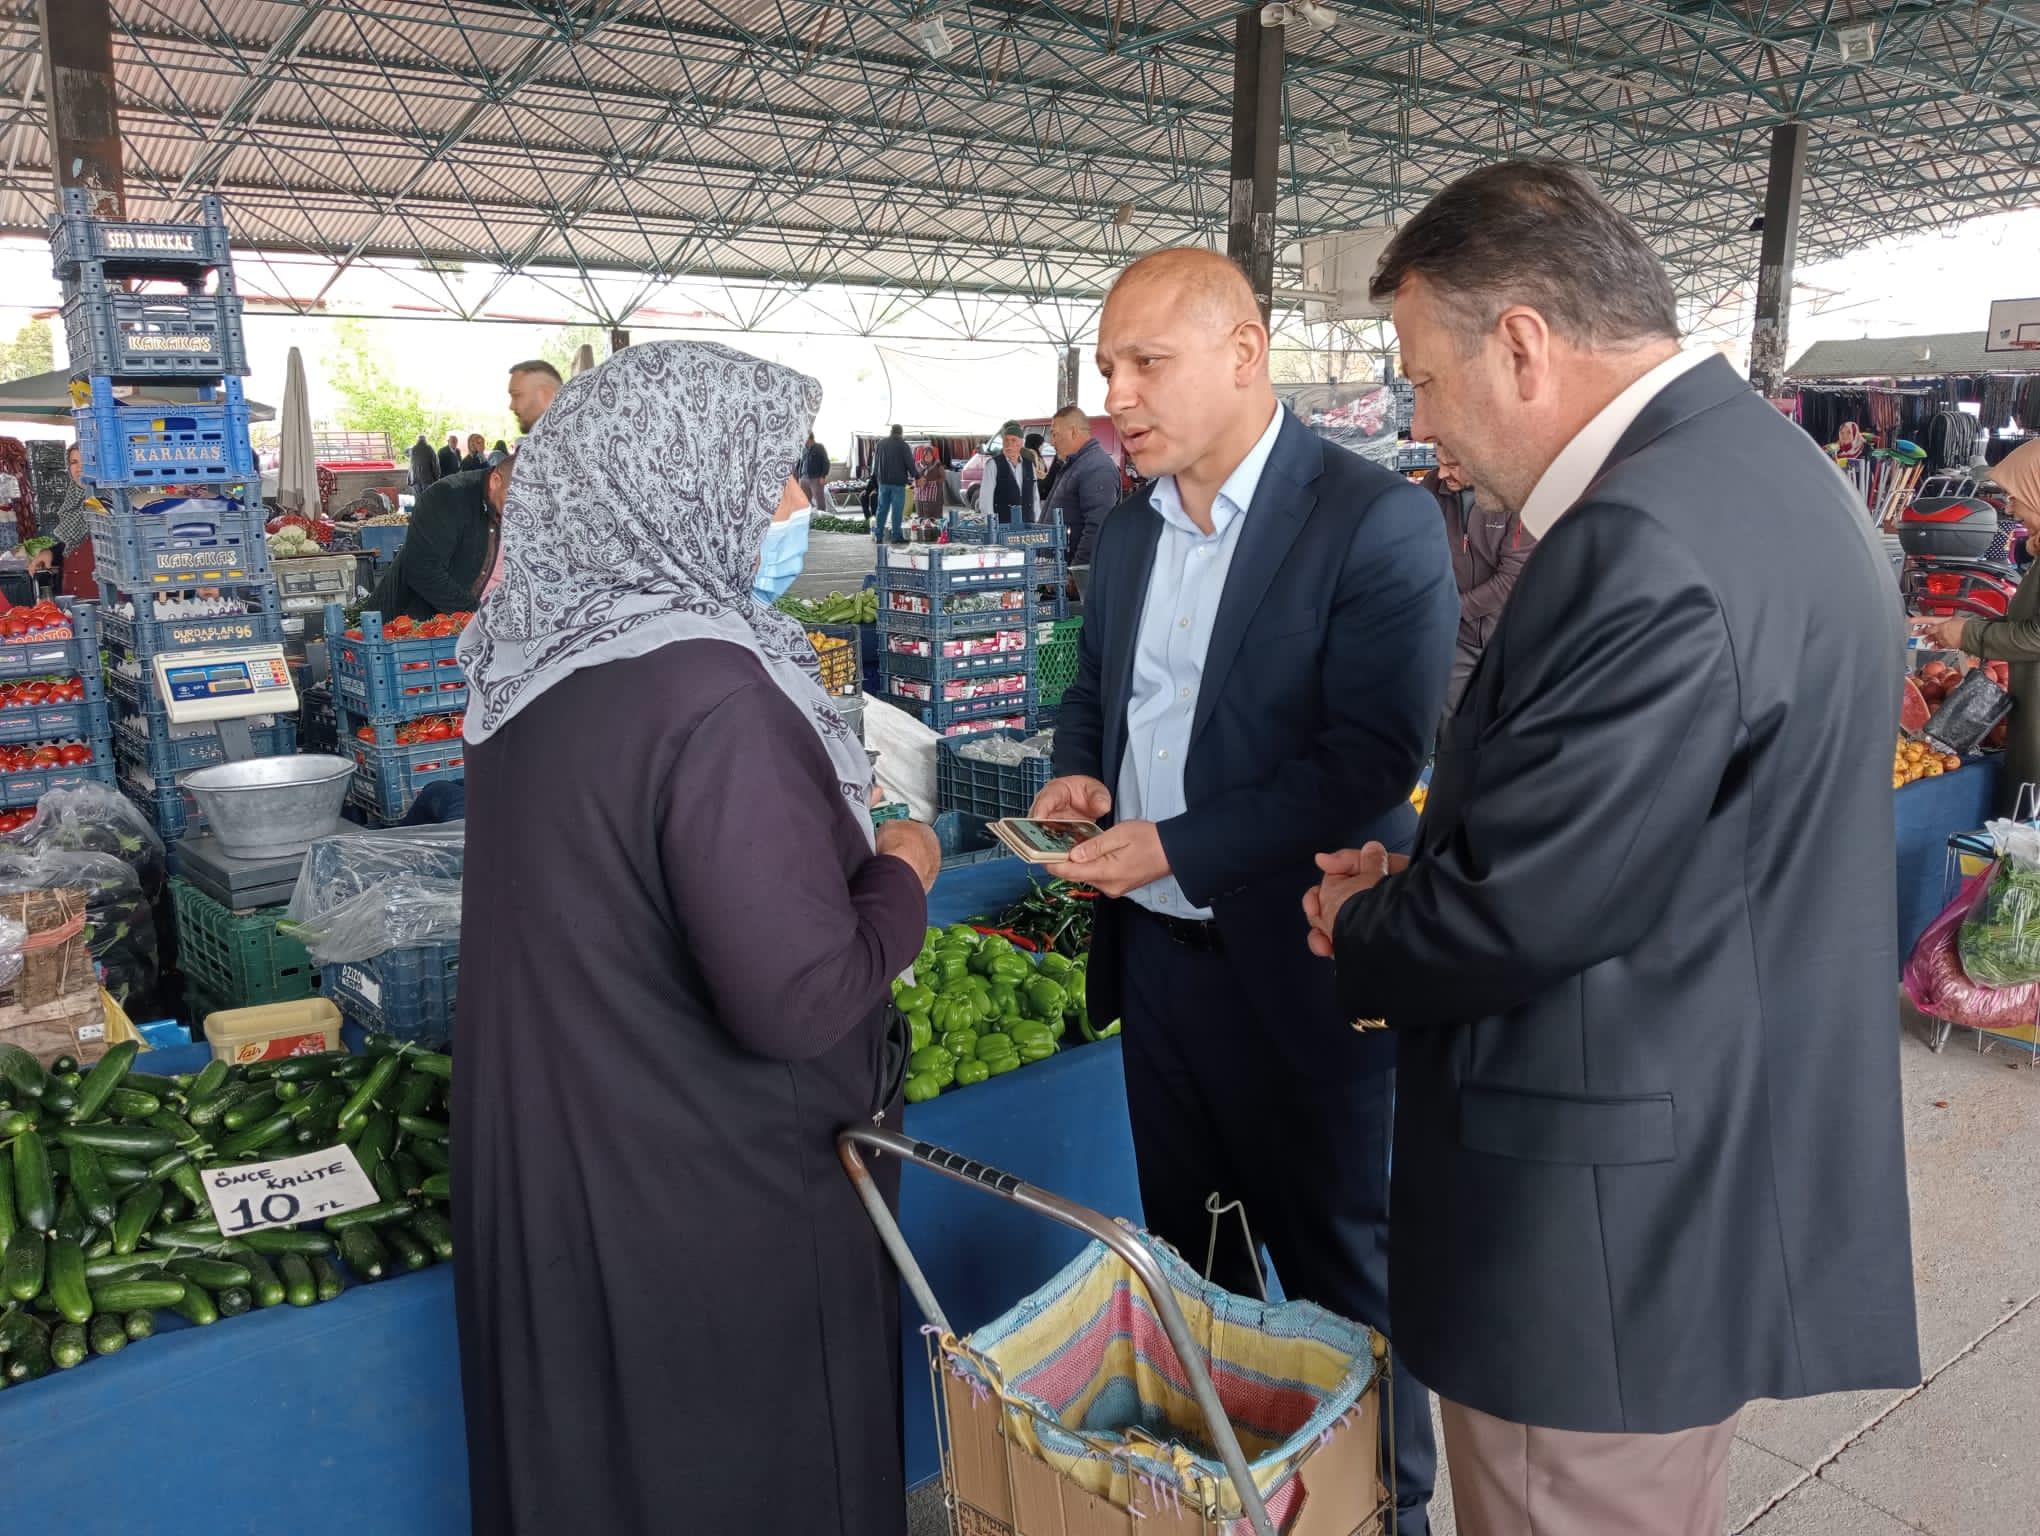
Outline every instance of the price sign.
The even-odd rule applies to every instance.
[[[315,1220],[374,1204],[379,1197],[349,1146],[342,1145],[267,1162],[203,1170],[202,1179],[219,1228],[226,1237],[234,1237],[257,1230]]]

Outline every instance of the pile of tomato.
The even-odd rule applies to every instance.
[[[88,765],[94,760],[93,748],[82,741],[15,746],[0,746],[0,775]]]
[[[71,631],[71,619],[55,602],[47,599],[38,602],[31,607],[15,607],[0,613],[0,642],[11,643],[37,640],[49,635],[51,631],[61,630],[67,638]]]
[[[0,710],[80,703],[86,701],[86,685],[82,677],[51,676],[42,678],[0,683]]]
[[[421,638],[437,639],[454,637],[462,633],[475,616],[472,611],[461,611],[418,622],[402,615],[389,620],[383,625],[383,638],[394,640]],[[366,639],[361,628],[350,628],[345,633],[347,638],[359,640]]]
[[[464,711],[423,717],[401,723],[396,728],[395,739],[398,746],[409,746],[432,741],[458,740],[461,736],[464,724]],[[356,739],[372,744],[377,738],[374,726],[364,725],[355,731]]]
[[[0,836],[4,836],[20,829],[34,819],[37,811],[33,806],[0,811]]]

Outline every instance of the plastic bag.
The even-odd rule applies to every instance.
[[[2001,1031],[2032,1028],[2040,1015],[2040,982],[2000,988],[1977,983],[1965,972],[1959,953],[1958,936],[1968,916],[1983,902],[1992,874],[1987,871],[1965,882],[1955,900],[1931,923],[1916,944],[1903,971],[1903,987],[1917,1010],[1923,1014],[1977,1030]]]
[[[2013,986],[2040,980],[2040,829],[2017,823],[1994,821],[1986,826],[2000,853],[1990,873],[1985,893],[1960,929],[1959,950],[1964,970],[1971,980],[1989,986]]]
[[[52,850],[112,854],[136,870],[144,897],[153,904],[161,897],[168,877],[164,845],[145,813],[118,790],[104,785],[92,784],[47,792],[38,802],[35,817],[9,840],[36,853]]]
[[[403,828],[346,831],[316,840],[308,851],[289,905],[288,918],[301,923],[316,919],[388,880],[402,876],[419,876],[452,881],[457,888],[464,866],[464,823],[455,822]]]
[[[2012,697],[1980,668],[1967,673],[1930,718],[1923,733],[1930,744],[1961,756],[1976,751],[1999,723],[2008,717],[2014,706]]]
[[[393,950],[459,942],[461,922],[462,885],[460,880],[414,875],[396,875],[378,882],[355,895],[293,926],[293,934],[304,943],[312,960],[323,966],[369,960]]]
[[[119,857],[100,852],[72,852],[54,848],[39,852],[13,847],[0,847],[0,890],[79,890],[85,894],[85,940],[107,991],[123,1006],[146,999],[156,986],[159,973],[159,953],[153,906],[144,894],[139,873]]]
[[[11,917],[0,913],[0,990],[11,988],[23,969],[28,930],[24,924]]]

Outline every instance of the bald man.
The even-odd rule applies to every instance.
[[[1319,878],[1313,855],[1359,834],[1406,849],[1416,829],[1408,801],[1444,703],[1459,613],[1449,554],[1434,502],[1414,485],[1319,438],[1278,406],[1268,375],[1268,337],[1245,277],[1220,255],[1174,249],[1143,258],[1119,277],[1102,313],[1097,358],[1119,436],[1150,483],[1106,518],[1096,544],[1076,676],[1060,707],[1052,779],[1033,805],[1033,816],[1096,818],[1109,830],[1078,850],[1068,873],[1102,891],[1088,982],[1094,1017],[1123,1017],[1127,1095],[1146,1224],[1189,1256],[1207,1253],[1209,1195],[1240,1201],[1286,1292],[1385,1331],[1387,1196],[1395,1047],[1389,1034],[1357,1031],[1340,1014],[1332,966],[1311,956],[1300,900]],[[1400,1533],[1424,1533],[1436,1464],[1427,1394],[1399,1373],[1393,1422]],[[1235,1222],[1219,1232],[1217,1280],[1252,1295],[1259,1280]]]

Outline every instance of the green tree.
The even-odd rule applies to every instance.
[[[51,371],[55,367],[53,335],[49,320],[37,317],[24,324],[0,353],[0,379],[10,381]]]
[[[327,381],[338,401],[335,425],[350,431],[380,431],[386,434],[393,452],[402,455],[421,433],[436,445],[459,426],[451,409],[427,399],[417,385],[395,378],[388,358],[362,321],[348,317],[335,324],[336,357]]]

